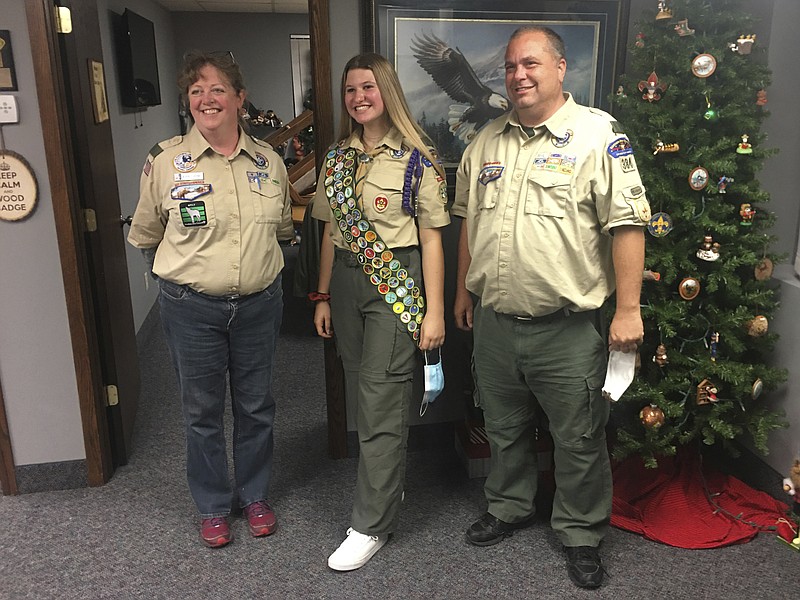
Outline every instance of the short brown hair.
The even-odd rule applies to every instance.
[[[188,92],[188,88],[198,80],[200,70],[206,66],[215,67],[230,83],[237,95],[246,89],[242,73],[231,51],[217,52],[207,52],[196,50],[191,50],[184,55],[184,63],[178,75],[177,82],[181,95],[185,99]]]

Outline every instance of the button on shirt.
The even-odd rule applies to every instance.
[[[616,121],[608,113],[576,104],[570,94],[565,94],[566,102],[549,120],[534,129],[532,138],[525,133],[513,112],[498,118],[483,128],[465,151],[457,175],[456,200],[450,212],[466,219],[471,264],[466,277],[466,288],[480,297],[483,304],[501,313],[526,316],[542,316],[564,308],[579,312],[599,308],[616,287],[611,253],[613,228],[622,225],[646,226],[651,214],[629,142]]]
[[[396,128],[392,128],[376,147],[372,160],[361,167],[356,175],[356,179],[365,174],[363,185],[359,184],[355,190],[361,194],[358,208],[371,224],[388,248],[399,248],[419,245],[417,226],[413,218],[402,207],[404,179],[411,153],[408,146],[403,143],[403,137]],[[446,185],[433,166],[424,165],[419,184],[417,224],[422,228],[436,228],[446,226],[451,221],[446,206]],[[312,216],[324,222],[335,221],[325,190],[324,183],[327,175],[323,164],[312,208]],[[365,152],[359,136],[355,134],[341,144],[342,148],[353,148],[360,154]],[[334,245],[339,248],[350,249],[337,226],[330,228]]]
[[[277,239],[290,239],[293,235],[288,178],[283,161],[268,144],[254,139],[240,131],[238,145],[230,158],[215,152],[195,127],[185,136],[178,136],[155,146],[146,161],[140,181],[140,197],[128,237],[129,243],[138,248],[157,248],[153,272],[161,278],[215,296],[247,295],[263,290],[273,282],[283,267],[283,254]]]

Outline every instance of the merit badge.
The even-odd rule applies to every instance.
[[[483,167],[479,173],[478,178],[478,182],[483,185],[485,185],[494,180],[499,179],[504,169],[504,167],[496,163],[490,163]]]
[[[619,158],[633,154],[633,150],[629,140],[625,137],[619,137],[607,146],[607,153],[614,158]]]
[[[174,165],[177,170],[183,172],[187,172],[192,170],[196,167],[197,163],[192,158],[191,153],[187,152],[182,152],[174,157],[173,162]]]
[[[377,212],[383,212],[387,209],[388,205],[388,198],[384,196],[377,196],[374,200],[374,205]]]
[[[647,227],[650,234],[658,238],[666,236],[673,228],[673,222],[671,216],[664,212],[657,212],[651,216]]]
[[[265,169],[269,166],[269,162],[267,158],[263,154],[256,152],[254,162],[255,166],[261,169]]]
[[[203,183],[205,184],[188,184],[175,186],[171,189],[170,196],[173,199],[186,200],[190,201],[207,194],[211,192],[212,188],[211,184]]]
[[[573,135],[573,131],[568,129],[563,137],[559,137],[554,135],[551,139],[551,141],[556,148],[562,148],[569,144]]]
[[[182,224],[186,227],[195,227],[204,226],[208,223],[207,219],[206,206],[202,200],[197,202],[187,202],[179,204],[179,208]]]

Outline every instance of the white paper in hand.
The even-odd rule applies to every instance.
[[[602,389],[604,397],[613,401],[618,401],[621,396],[633,381],[635,369],[636,352],[629,352],[627,353],[616,350],[612,350],[609,356],[608,365],[605,382]]]

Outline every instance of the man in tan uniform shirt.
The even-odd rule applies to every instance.
[[[616,289],[616,312],[609,331],[608,348],[634,352],[644,333],[638,304],[644,253],[643,228],[651,215],[629,142],[619,125],[605,112],[577,105],[561,88],[566,67],[563,41],[549,29],[523,28],[511,36],[506,53],[506,88],[515,110],[485,126],[464,153],[457,177],[456,200],[451,212],[462,219],[455,312],[457,326],[474,331],[474,366],[477,401],[483,410],[492,453],[492,470],[484,486],[489,511],[467,530],[467,541],[478,546],[492,545],[532,522],[537,482],[535,435],[538,406],[547,417],[554,442],[556,490],[551,524],[566,549],[568,575],[577,586],[593,588],[602,584],[603,570],[597,549],[609,525],[611,508],[611,475],[604,430],[610,409],[600,393],[606,366],[606,342],[597,331],[595,313]],[[479,298],[474,311],[471,293]]]

